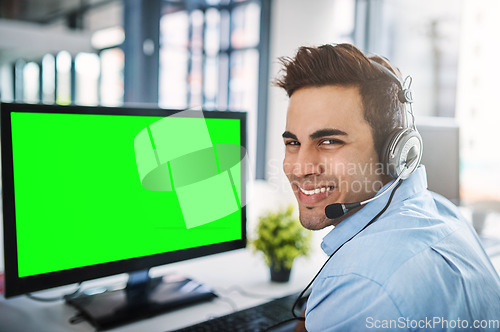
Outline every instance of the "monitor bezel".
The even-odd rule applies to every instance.
[[[4,277],[5,281],[4,296],[7,298],[28,293],[105,277],[144,270],[163,265],[243,248],[245,248],[247,240],[246,227],[246,205],[241,205],[241,226],[242,234],[241,239],[141,257],[127,259],[48,273],[25,277],[18,277],[15,205],[13,169],[13,163],[11,121],[11,112],[44,113],[121,115],[160,116],[166,117],[185,110],[164,109],[148,105],[131,105],[116,107],[94,106],[58,105],[7,103],[0,103],[2,188],[4,236]],[[241,147],[246,148],[247,112],[204,110],[203,114],[205,118],[227,118],[240,120]],[[241,170],[242,202],[246,202],[246,170],[245,163],[241,162]],[[199,118],[199,111],[188,111],[182,115],[191,115]]]

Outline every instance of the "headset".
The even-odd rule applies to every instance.
[[[410,88],[412,80],[410,75],[402,82],[391,70],[375,61],[370,59],[371,64],[378,68],[388,76],[399,87],[398,96],[399,101],[404,104],[404,127],[395,128],[389,135],[385,142],[380,161],[385,168],[385,173],[394,179],[393,183],[382,192],[371,198],[361,202],[347,203],[336,203],[326,206],[325,211],[326,216],[331,219],[338,218],[353,209],[366,204],[378,198],[386,193],[394,187],[399,182],[409,177],[417,168],[421,161],[423,150],[423,144],[422,139],[416,127],[412,106],[413,99],[412,92]],[[411,117],[411,125],[409,122]]]
[[[423,147],[422,139],[415,125],[415,120],[412,108],[413,99],[412,92],[410,88],[412,80],[411,76],[408,76],[403,83],[391,70],[386,67],[373,60],[370,60],[372,64],[385,73],[393,82],[397,84],[399,89],[398,96],[399,101],[404,104],[405,112],[404,120],[405,128],[395,128],[389,135],[384,146],[381,162],[387,167],[387,174],[391,177],[395,179],[399,178],[404,180],[410,176],[415,171],[419,164],[422,157]],[[409,119],[408,114],[411,118],[411,126],[409,123]]]

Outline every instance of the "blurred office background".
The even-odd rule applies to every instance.
[[[500,121],[500,110],[496,99],[500,64],[498,60],[500,44],[500,1],[489,0],[187,0],[1,0],[0,5],[0,100],[4,102],[44,103],[119,106],[129,103],[145,103],[173,109],[196,108],[246,111],[249,115],[248,147],[254,178],[267,180],[276,191],[284,191],[287,186],[281,171],[283,152],[281,134],[284,128],[287,100],[285,93],[270,84],[280,69],[276,60],[278,56],[293,56],[299,46],[346,42],[353,43],[365,51],[386,56],[406,74],[412,74],[415,99],[414,110],[417,118],[458,128],[456,141],[433,139],[432,148],[435,153],[429,162],[442,167],[449,176],[456,165],[457,196],[463,205],[500,201],[500,157],[494,136]]]

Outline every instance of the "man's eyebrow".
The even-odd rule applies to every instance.
[[[288,131],[285,131],[282,135],[283,138],[288,138],[298,140],[296,135]]]
[[[329,128],[324,128],[326,129],[321,129],[316,131],[311,134],[310,135],[310,139],[312,139],[312,140],[327,136],[336,136],[340,135],[345,136],[349,135],[345,132],[339,129]]]

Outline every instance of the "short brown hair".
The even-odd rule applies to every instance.
[[[370,61],[375,61],[385,66],[397,75],[400,71],[393,69],[385,59],[375,56],[369,58],[353,45],[347,44],[332,45],[328,44],[317,47],[301,47],[294,58],[286,57],[279,58],[282,65],[282,75],[274,81],[275,85],[286,90],[289,97],[297,90],[304,87],[317,87],[329,85],[358,86],[362,100],[365,120],[369,123],[372,128],[374,143],[380,162],[384,144],[391,131],[404,125],[404,106],[398,98],[399,87],[397,83],[379,68]]]

